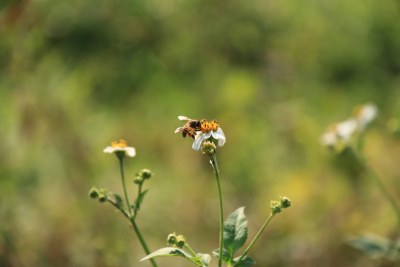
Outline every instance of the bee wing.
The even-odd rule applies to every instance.
[[[175,131],[174,133],[177,133],[183,130],[183,127],[178,127]]]
[[[192,120],[188,118],[188,117],[180,115],[179,117],[178,115],[178,119],[181,120],[187,120],[185,121]]]

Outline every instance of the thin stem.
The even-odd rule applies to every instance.
[[[220,216],[220,227],[219,246],[219,250],[218,267],[222,267],[223,249],[223,229],[224,219],[223,208],[222,193],[219,176],[219,170],[217,160],[215,154],[213,154],[210,161],[213,168],[217,183],[218,189],[219,200]]]
[[[146,255],[150,255],[150,251],[133,217],[132,210],[130,205],[128,196],[125,183],[124,169],[123,164],[123,156],[119,156],[117,155],[119,162],[121,178],[124,193],[126,204],[128,207],[128,213],[125,212],[118,207],[116,208],[120,209],[124,216],[128,218],[131,224],[134,231],[137,236],[142,247],[146,254]],[[153,267],[158,267],[154,259],[150,259],[150,261]],[[115,206],[116,206],[114,202],[109,202]]]
[[[126,188],[125,181],[124,171],[123,162],[123,156],[118,156],[119,163],[120,169],[121,178],[123,190],[124,191],[124,195],[126,203],[129,216],[132,216],[132,212]]]
[[[256,242],[259,238],[268,224],[269,224],[272,219],[276,214],[277,213],[271,213],[267,219],[257,233],[253,239],[243,253],[239,259],[234,266],[236,266],[236,264],[240,263],[248,253],[252,247]]]
[[[134,219],[132,218],[131,217],[130,221],[135,232],[140,242],[142,247],[146,254],[147,255],[151,254],[150,253],[150,251],[139,229]],[[158,267],[154,259],[150,258],[150,261],[153,267]]]
[[[136,200],[134,206],[133,215],[133,219],[135,219],[139,208],[139,200],[142,193],[142,183],[138,184],[138,191]]]
[[[191,255],[195,257],[196,256],[197,256],[196,252],[186,243],[185,246],[187,248]]]
[[[377,183],[381,190],[383,194],[389,202],[394,210],[396,214],[399,228],[400,228],[400,208],[397,203],[395,199],[382,181],[379,176],[369,165],[364,157],[359,152],[355,151],[354,152],[354,153],[359,162],[362,164],[369,177],[373,179]]]
[[[107,197],[107,201],[120,211],[127,219],[129,219],[129,215],[127,214],[125,210],[121,209],[122,208],[118,206],[115,202],[108,198]]]

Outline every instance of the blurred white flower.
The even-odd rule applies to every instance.
[[[126,155],[130,157],[134,157],[136,155],[136,151],[134,147],[130,147],[128,146],[126,141],[122,139],[118,140],[120,141],[113,141],[111,145],[112,146],[108,146],[102,151],[105,153],[111,153],[122,152]]]
[[[352,118],[348,119],[335,125],[337,137],[345,141],[348,141],[357,130],[358,125],[356,120]]]
[[[337,136],[335,132],[335,131],[330,130],[322,134],[321,138],[320,140],[322,144],[326,146],[331,147],[335,146],[338,140],[337,141]]]
[[[358,122],[358,126],[360,131],[364,130],[366,126],[376,118],[378,113],[378,109],[375,105],[371,103],[367,103],[367,104],[361,106],[356,109],[356,118]]]
[[[355,109],[355,116],[346,120],[333,125],[324,133],[322,135],[320,139],[321,143],[326,146],[331,147],[339,146],[340,147],[344,146],[348,146],[352,138],[356,135],[364,131],[366,126],[377,117],[378,109],[374,104],[368,103],[367,104],[360,106]]]

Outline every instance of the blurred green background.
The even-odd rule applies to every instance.
[[[365,257],[344,242],[349,235],[370,232],[390,237],[396,232],[396,217],[376,186],[348,157],[336,158],[320,145],[319,137],[330,123],[347,118],[355,105],[371,101],[379,107],[379,118],[368,131],[365,150],[371,164],[400,201],[399,140],[388,131],[386,122],[400,115],[400,3],[394,0],[336,1],[305,1],[113,0],[60,1],[40,0],[16,0],[0,3],[0,150],[0,266],[150,266],[149,262],[138,262],[144,253],[124,218],[108,205],[102,205],[88,198],[87,193],[93,185],[122,193],[116,157],[101,152],[112,140],[124,138],[137,149],[137,156],[127,161],[126,172],[130,180],[141,168],[150,168],[156,175],[144,186],[150,189],[137,220],[152,250],[164,246],[167,235],[174,231],[185,234],[194,250],[209,253],[218,246],[218,203],[216,185],[207,159],[191,149],[191,140],[172,133],[180,124],[177,115],[218,120],[227,137],[227,143],[218,151],[226,215],[240,206],[245,206],[252,238],[269,212],[269,201],[284,195],[292,199],[293,207],[276,217],[251,254],[261,266],[376,266],[380,262]],[[169,258],[157,260],[160,266],[190,266],[181,259]],[[132,196],[136,188],[130,184]]]

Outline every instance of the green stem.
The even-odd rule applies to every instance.
[[[217,183],[218,189],[219,200],[220,216],[220,227],[219,246],[219,250],[218,267],[222,267],[223,249],[223,234],[224,218],[223,209],[222,192],[220,182],[219,174],[219,170],[217,160],[215,154],[213,154],[210,161],[212,166],[213,167]]]
[[[147,255],[151,254],[150,253],[150,251],[139,229],[134,219],[132,218],[131,217],[130,221],[135,232],[139,240],[142,247],[146,254]],[[150,261],[153,267],[158,267],[154,259],[152,258],[150,258]]]
[[[141,182],[138,186],[138,192],[134,207],[133,214],[133,219],[135,219],[139,208],[139,199],[142,193],[142,184]]]
[[[186,243],[185,246],[188,250],[192,256],[196,257],[197,255],[195,251]]]
[[[119,163],[120,169],[121,178],[123,190],[124,191],[124,195],[126,203],[129,216],[132,216],[132,212],[126,188],[125,181],[124,171],[123,162],[123,156],[118,156]]]
[[[138,227],[133,217],[132,210],[130,205],[128,196],[125,183],[124,169],[123,164],[123,160],[124,156],[118,156],[117,154],[117,156],[119,160],[120,171],[123,189],[125,198],[126,204],[128,207],[128,211],[127,213],[122,210],[118,207],[124,215],[124,216],[128,218],[131,224],[134,231],[137,236],[142,247],[146,254],[146,255],[150,255],[150,251]],[[153,267],[158,267],[154,259],[150,259],[151,263]],[[113,202],[109,202],[111,203],[115,206]]]
[[[129,221],[129,216],[124,209],[120,209],[122,208],[118,206],[115,202],[108,198],[107,197],[107,201],[120,211]]]
[[[370,167],[369,166],[365,158],[359,152],[355,151],[354,152],[354,153],[359,162],[361,163],[369,177],[373,179],[378,185],[383,194],[389,202],[394,210],[396,214],[399,228],[400,228],[400,208],[397,203],[395,199],[385,185],[380,178],[378,174],[376,174],[374,170]]]
[[[253,239],[243,253],[239,259],[234,266],[236,266],[236,264],[240,263],[248,253],[252,247],[256,242],[259,238],[268,224],[269,224],[272,219],[276,214],[277,213],[271,213],[267,219],[257,233]]]

